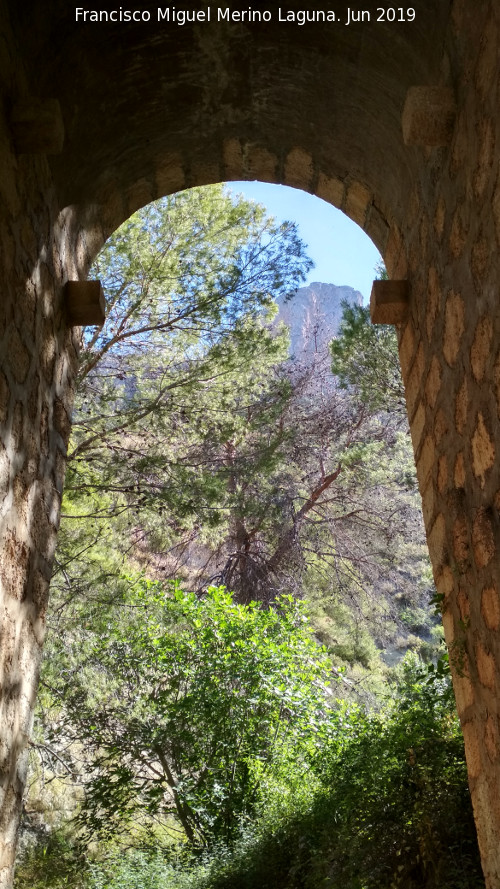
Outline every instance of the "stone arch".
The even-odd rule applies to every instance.
[[[1,1],[0,65],[3,101],[0,123],[0,225],[3,298],[0,308],[2,505],[0,520],[4,687],[0,747],[0,820],[4,845],[0,860],[0,886],[9,887],[23,785],[24,759],[35,690],[70,419],[78,333],[66,324],[63,286],[67,280],[85,277],[91,259],[109,233],[139,206],[163,194],[205,182],[258,177],[303,187],[331,201],[363,226],[382,251],[391,277],[409,280],[409,315],[399,328],[400,353],[428,540],[449,644],[464,656],[455,671],[455,688],[464,737],[487,889],[500,887],[500,481],[497,451],[500,440],[500,321],[497,296],[500,285],[499,74],[500,14],[496,0],[420,0],[414,22],[377,23],[377,4],[366,0],[374,20],[369,24],[324,26],[238,21],[177,26],[82,25],[64,0],[44,4]],[[456,102],[456,120],[443,142],[419,137],[424,121],[418,110],[405,142],[400,124],[408,90],[416,85],[448,89]]]
[[[68,278],[84,279],[94,258],[112,232],[140,208],[164,196],[189,188],[221,182],[253,180],[297,188],[324,200],[343,212],[368,235],[383,256],[390,241],[390,223],[379,207],[380,202],[370,187],[348,174],[343,178],[325,173],[312,156],[299,146],[294,146],[281,160],[262,144],[247,144],[235,138],[223,142],[221,162],[211,167],[194,168],[186,174],[180,153],[170,154],[157,160],[153,181],[141,177],[122,192],[114,191],[105,195],[102,203],[67,207],[59,214],[59,237],[67,244],[68,262]]]

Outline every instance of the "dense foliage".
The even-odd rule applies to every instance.
[[[231,840],[242,817],[252,815],[263,774],[293,761],[293,769],[306,771],[327,725],[330,663],[315,641],[302,605],[291,598],[280,598],[272,609],[234,604],[226,590],[212,588],[202,600],[178,590],[147,590],[133,602],[137,619],[124,630],[114,628],[96,637],[77,676],[61,692],[65,710],[62,732],[86,748],[85,801],[78,818],[90,840],[135,832],[139,841],[157,847],[163,843],[168,854],[173,835],[181,833],[193,851],[212,847],[218,839]],[[88,682],[99,671],[99,688]]]
[[[99,256],[94,272],[102,279],[107,295],[106,324],[86,338],[81,358],[66,490],[80,496],[84,491],[98,499],[104,493],[112,493],[115,514],[125,509],[145,526],[162,524],[165,540],[198,522],[208,529],[223,523],[231,504],[230,470],[226,456],[227,443],[245,437],[247,465],[269,461],[278,444],[261,436],[256,443],[248,428],[256,425],[248,415],[257,413],[260,425],[276,412],[287,393],[286,382],[277,387],[272,368],[286,356],[287,336],[272,327],[276,299],[291,296],[311,264],[293,224],[276,225],[257,204],[234,198],[219,185],[167,197],[137,213],[114,234]]]
[[[390,410],[393,415],[406,416],[404,390],[399,363],[395,330],[391,325],[373,325],[369,323],[369,311],[367,307],[345,305],[338,338],[334,339],[331,344],[332,362],[333,370],[339,379],[340,385],[346,389],[355,389],[365,406],[373,410],[380,411]]]
[[[262,820],[255,830],[247,832],[237,853],[229,856],[222,867],[214,866],[209,886],[224,889],[236,886],[246,889],[315,889],[319,886],[341,889],[386,889],[393,886],[408,889],[467,889],[483,886],[468,789],[462,737],[454,709],[449,679],[427,680],[427,674],[414,662],[408,662],[401,673],[393,704],[376,714],[351,706],[338,707],[333,717],[330,739],[323,749],[318,767],[320,784],[308,798],[296,805],[270,797],[264,807]]]
[[[275,226],[258,207],[232,197],[219,186],[187,192],[141,211],[112,236],[95,267],[110,297],[106,325],[87,338],[83,352],[53,592],[52,622],[60,633],[63,620],[80,620],[77,602],[119,601],[125,585],[119,579],[121,559],[131,553],[151,576],[181,579],[188,588],[202,590],[211,584],[226,584],[242,602],[271,600],[280,593],[313,599],[317,633],[343,663],[371,666],[380,648],[403,649],[410,633],[413,645],[432,648],[432,626],[422,607],[431,591],[408,429],[395,409],[384,375],[372,372],[389,362],[395,383],[401,388],[393,331],[370,326],[365,309],[346,308],[342,328],[334,346],[340,356],[331,373],[329,354],[287,358],[287,335],[270,319],[277,307],[300,283],[309,261],[292,225]],[[373,399],[366,400],[361,369],[371,366]],[[415,634],[428,630],[425,643]]]
[[[66,885],[56,882],[63,862],[70,873],[80,864],[79,875],[71,885],[88,889],[164,889],[300,889],[389,889],[480,889],[483,884],[468,789],[462,737],[454,709],[449,677],[432,677],[415,661],[408,661],[401,671],[394,695],[380,712],[371,712],[339,701],[329,712],[323,738],[308,752],[309,768],[305,773],[303,759],[287,758],[286,767],[262,774],[251,820],[240,819],[238,832],[230,845],[221,841],[204,862],[176,858],[154,850],[109,851],[104,860],[82,862],[75,847],[48,841],[43,859],[27,858],[19,870],[17,887]],[[48,873],[47,883],[40,881]]]

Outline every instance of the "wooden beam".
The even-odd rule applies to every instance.
[[[403,138],[406,145],[415,145],[431,147],[438,147],[448,144],[452,136],[456,114],[456,105],[453,90],[447,87],[435,86],[415,86],[408,89],[402,115],[402,124]]]
[[[11,128],[16,150],[18,154],[58,154],[62,151],[64,140],[64,126],[59,101],[55,99],[43,99],[31,98],[14,104],[11,116]]]
[[[68,323],[71,326],[103,326],[105,319],[105,300],[103,290],[100,281],[67,281],[64,290],[64,298]]]
[[[374,280],[370,300],[370,315],[373,324],[397,324],[407,320],[409,309],[409,286],[407,280]]]

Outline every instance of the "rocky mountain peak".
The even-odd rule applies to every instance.
[[[342,303],[346,302],[350,305],[361,305],[363,300],[362,294],[348,286],[338,286],[327,283],[315,282],[298,290],[290,300],[280,302],[277,321],[281,321],[289,327],[291,340],[291,354],[294,359],[312,358],[315,354],[323,352],[328,348],[328,344],[338,331],[342,315]]]

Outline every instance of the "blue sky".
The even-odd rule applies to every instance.
[[[341,212],[323,200],[297,189],[258,182],[233,182],[228,184],[232,190],[265,205],[270,213],[279,221],[290,220],[298,224],[301,237],[308,246],[308,252],[315,264],[308,277],[307,283],[317,281],[339,285],[349,285],[362,293],[365,303],[369,301],[375,266],[381,260],[378,250],[362,229]]]

